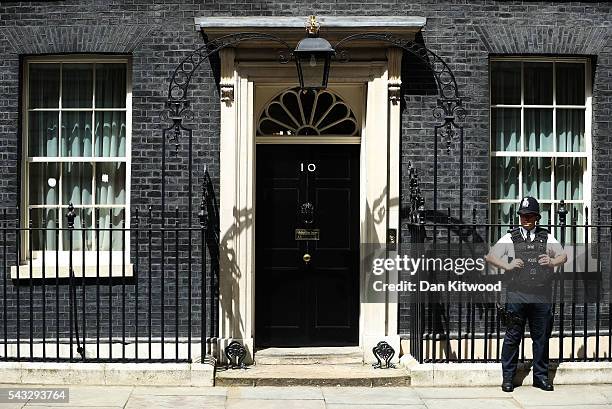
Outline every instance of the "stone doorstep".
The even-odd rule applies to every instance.
[[[406,355],[401,358],[401,365],[408,370],[412,386],[436,386],[445,387],[462,386],[466,387],[475,386],[499,386],[502,380],[501,369],[501,364],[497,363],[433,363],[419,364],[411,357]],[[554,384],[565,385],[602,384],[612,384],[612,362],[564,362],[559,365],[551,363],[550,377]],[[530,366],[527,361],[525,365],[520,364],[514,380],[515,384],[531,384]]]
[[[0,378],[4,382],[19,384],[88,385],[139,385],[162,386],[214,386],[215,365],[195,363],[191,364],[141,363],[72,363],[2,362],[0,366]]]
[[[217,370],[215,385],[220,386],[362,386],[371,387],[394,386],[410,386],[410,378],[406,370],[402,368],[385,370],[381,369],[375,369],[368,365],[357,364],[347,365],[336,365],[323,364],[319,365],[254,365],[244,369]]]
[[[363,364],[363,351],[358,347],[300,347],[298,348],[267,348],[259,350],[255,352],[255,361],[256,365],[317,365],[358,364]]]

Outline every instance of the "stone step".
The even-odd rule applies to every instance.
[[[407,371],[403,368],[393,369],[375,369],[368,365],[253,365],[245,369],[229,369],[217,368],[215,382],[216,386],[307,386],[361,386],[370,387],[393,386],[410,386],[410,378]]]
[[[354,364],[363,364],[363,353],[359,347],[301,347],[297,348],[267,348],[255,352],[255,361],[257,365],[331,365]]]

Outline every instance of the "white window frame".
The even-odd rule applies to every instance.
[[[490,58],[489,62],[521,62],[521,104],[517,105],[507,104],[492,104],[491,64],[489,64],[489,102],[489,150],[490,154],[489,163],[489,180],[492,180],[493,157],[517,157],[518,190],[518,199],[492,199],[491,184],[489,184],[489,220],[494,221],[493,204],[516,204],[518,210],[518,204],[523,196],[522,171],[522,164],[520,159],[525,157],[534,158],[585,158],[585,168],[583,174],[583,200],[565,200],[565,204],[583,204],[583,208],[589,208],[589,220],[592,220],[591,203],[592,171],[592,87],[591,62],[589,58],[557,57],[532,57],[516,56],[509,57],[502,56]],[[551,108],[553,112],[552,122],[553,128],[553,138],[552,145],[556,150],[557,126],[556,116],[557,108],[568,109],[585,109],[585,128],[584,132],[585,152],[532,152],[524,150],[525,132],[524,114],[525,108]],[[524,63],[531,63],[534,62],[553,63],[553,105],[525,105]],[[584,87],[585,91],[585,105],[556,105],[556,63],[583,63],[585,67]],[[492,120],[494,108],[510,108],[521,109],[520,124],[520,151],[493,151],[493,130]],[[551,224],[559,224],[555,204],[559,203],[554,194],[555,184],[554,172],[555,164],[551,162],[551,199],[545,200],[539,200],[541,204],[551,204]],[[571,224],[572,214],[567,214],[567,224]]]
[[[129,56],[81,55],[62,55],[58,56],[37,56],[29,57],[24,60],[22,74],[23,79],[21,112],[22,119],[21,190],[21,207],[20,222],[23,229],[29,225],[29,208],[56,208],[58,212],[58,226],[64,229],[65,215],[69,204],[61,203],[61,185],[58,190],[58,206],[34,205],[30,206],[29,191],[29,163],[46,162],[50,159],[55,163],[72,162],[81,162],[92,163],[92,205],[75,205],[76,210],[83,208],[102,209],[123,208],[125,216],[125,228],[129,229],[130,223],[131,193],[131,146],[132,124],[132,62]],[[61,144],[61,111],[94,111],[93,117],[95,120],[95,112],[110,111],[125,111],[126,131],[125,157],[97,157],[92,150],[92,157],[31,157],[28,151],[29,111],[60,111],[58,138]],[[126,95],[125,108],[95,108],[95,86],[94,88],[92,108],[62,108],[61,103],[62,78],[60,74],[60,105],[56,108],[29,109],[29,66],[38,63],[60,64],[65,63],[124,63],[126,67]],[[75,275],[80,276],[84,260],[86,276],[122,276],[124,270],[126,276],[132,276],[132,267],[130,263],[130,233],[126,230],[125,239],[125,259],[122,250],[96,250],[94,241],[94,250],[72,251],[73,268]],[[19,278],[28,278],[32,272],[33,278],[43,277],[42,265],[44,253],[45,278],[68,276],[68,267],[70,260],[70,251],[62,249],[58,253],[54,250],[43,251],[43,250],[32,251],[32,265],[27,263],[30,258],[29,239],[27,232],[21,235]],[[95,164],[104,162],[125,163],[125,205],[95,205]],[[11,270],[14,279],[17,275],[16,267]],[[95,67],[92,80],[95,84]],[[96,269],[97,260],[101,265]],[[96,226],[94,219],[92,229]],[[95,212],[91,216],[93,221]]]

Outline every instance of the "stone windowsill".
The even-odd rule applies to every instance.
[[[125,270],[125,277],[134,277],[133,264],[127,263],[123,266],[122,264],[105,265],[101,263],[98,271],[95,264],[85,266],[85,278],[91,278],[102,277],[109,277],[109,270],[112,277],[123,277],[123,270]],[[33,265],[25,264],[19,266],[19,280],[30,279],[30,273],[33,279],[43,279],[43,269],[41,265]],[[44,272],[44,279],[55,279],[57,275],[60,278],[69,278],[69,266],[60,264],[56,269],[56,265],[46,265]],[[80,278],[83,276],[83,268],[82,264],[75,263],[73,267],[75,277]],[[17,279],[17,266],[11,266],[10,271],[11,279]]]

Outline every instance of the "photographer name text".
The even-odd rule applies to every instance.
[[[373,288],[375,292],[413,292],[417,291],[428,292],[502,292],[502,282],[498,281],[495,283],[471,283],[459,280],[450,280],[446,282],[431,282],[424,280],[416,282],[406,281],[401,281],[398,283],[385,283],[382,281],[373,281]]]

